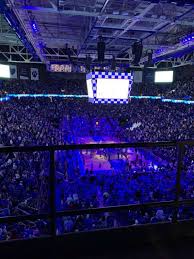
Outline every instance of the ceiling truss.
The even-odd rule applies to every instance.
[[[179,47],[180,38],[189,33],[194,31],[194,24],[193,20],[194,12],[192,5],[179,6],[174,3],[160,3],[136,0],[79,0],[75,1],[69,0],[28,0],[24,1],[6,0],[7,6],[14,12],[18,19],[29,40],[33,46],[42,62],[47,63],[54,60],[59,61],[64,61],[69,59],[64,50],[66,42],[70,47],[74,46],[77,50],[78,56],[74,55],[73,59],[77,60],[85,58],[87,54],[91,56],[93,60],[97,59],[97,43],[99,36],[102,36],[106,44],[106,59],[110,59],[113,55],[118,58],[123,58],[131,62],[131,47],[135,41],[142,40],[144,48],[143,59],[149,49],[156,50],[161,48],[169,50],[173,46]],[[0,32],[0,44],[4,44],[8,38],[9,45],[16,46],[21,44],[18,40],[17,44],[12,31],[8,28],[4,32],[1,25]],[[38,32],[34,33],[31,26],[32,19],[37,24]],[[5,53],[3,55],[10,59],[9,54]],[[11,48],[9,53],[15,52]],[[28,63],[30,57],[27,57]]]
[[[16,45],[17,46],[11,45],[0,45],[0,60],[4,62],[11,62],[28,63],[40,63],[40,61],[35,61],[33,57],[24,46]]]

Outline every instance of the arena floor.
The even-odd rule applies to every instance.
[[[95,173],[96,172],[106,172],[113,173],[120,172],[127,167],[130,168],[137,168],[144,167],[148,168],[152,166],[158,167],[158,163],[155,161],[153,164],[153,160],[146,159],[144,155],[140,150],[136,150],[133,148],[128,148],[124,149],[111,149],[89,150],[82,150],[82,154],[84,165],[85,170],[91,171]],[[120,143],[116,138],[112,138],[105,136],[97,140],[91,137],[82,137],[77,139],[78,144],[89,144],[112,143]]]

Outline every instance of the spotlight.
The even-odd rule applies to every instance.
[[[38,28],[36,23],[33,19],[31,22],[31,26],[34,33],[38,33]]]

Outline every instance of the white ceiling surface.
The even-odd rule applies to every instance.
[[[116,55],[129,51],[132,44],[137,40],[143,40],[144,50],[151,49],[157,49],[161,47],[172,46],[179,42],[181,37],[189,33],[194,32],[194,10],[191,10],[191,6],[177,6],[176,4],[158,3],[152,3],[147,1],[137,0],[58,0],[16,0],[7,0],[9,6],[13,9],[26,33],[29,39],[37,50],[38,49],[37,42],[43,42],[49,48],[64,48],[66,43],[70,45],[78,48],[78,52],[82,54],[91,54],[96,52],[97,40],[100,35],[105,39],[107,54]],[[38,26],[39,33],[33,34],[30,22],[33,18]],[[14,39],[10,38],[5,38],[11,41]]]

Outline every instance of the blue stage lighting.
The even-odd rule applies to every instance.
[[[185,44],[188,42],[193,41],[194,41],[194,34],[193,33],[189,35],[182,38],[180,42],[184,45]]]
[[[38,33],[39,30],[38,29],[37,25],[35,21],[31,21],[31,26],[34,33]]]
[[[26,97],[35,98],[46,98],[50,97],[57,98],[88,98],[88,95],[73,95],[55,94],[9,94],[5,97],[0,99],[0,101],[6,101],[10,99],[11,97],[14,98],[28,98]],[[131,99],[147,99],[156,100],[160,100],[163,102],[178,103],[194,105],[194,101],[192,100],[184,100],[168,99],[163,97],[157,96],[130,96]]]

